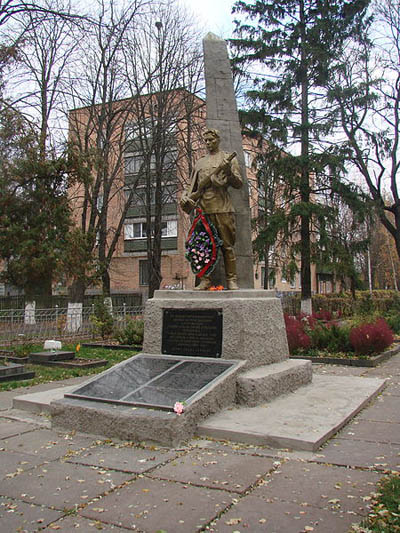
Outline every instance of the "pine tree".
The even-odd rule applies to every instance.
[[[19,114],[9,109],[2,109],[0,117],[0,259],[4,260],[4,269],[1,273],[1,279],[25,291],[27,298],[45,301],[52,293],[52,284],[60,267],[67,236],[71,224],[70,212],[65,191],[67,164],[63,157],[56,157],[43,160],[34,135]]]
[[[339,65],[342,50],[348,41],[357,36],[370,0],[254,0],[249,2],[239,1],[234,5],[233,12],[245,18],[236,22],[235,38],[231,42],[237,53],[234,64],[237,69],[257,69],[261,74],[251,76],[253,87],[247,92],[246,125],[252,127],[272,142],[288,152],[287,157],[278,159],[275,169],[282,173],[286,184],[286,192],[290,205],[285,224],[293,224],[295,219],[299,220],[299,238],[298,245],[301,263],[302,310],[311,311],[311,268],[312,219],[332,215],[332,209],[318,201],[318,192],[337,185],[344,170],[342,153],[333,145],[323,143],[333,132],[334,124],[330,119],[325,96],[327,82],[334,74]],[[297,156],[292,149],[296,144]]]

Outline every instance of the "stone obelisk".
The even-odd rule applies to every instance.
[[[220,130],[221,137],[221,150],[228,152],[236,151],[244,182],[243,187],[238,190],[230,188],[229,192],[232,199],[236,214],[236,241],[235,248],[237,263],[238,284],[241,289],[254,288],[253,262],[249,199],[249,189],[247,181],[243,150],[241,130],[238,116],[236,100],[233,85],[232,75],[226,41],[209,32],[203,40],[204,59],[205,67],[206,95],[207,127]]]

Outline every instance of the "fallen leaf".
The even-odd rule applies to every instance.
[[[239,524],[242,520],[241,518],[233,518],[227,521],[225,521],[225,524],[228,525],[235,525]]]

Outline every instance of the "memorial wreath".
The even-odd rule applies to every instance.
[[[192,271],[196,276],[200,278],[211,273],[214,269],[219,259],[220,249],[223,244],[214,225],[209,221],[200,208],[196,208],[196,216],[193,222],[186,241],[186,252],[185,256],[191,264]]]

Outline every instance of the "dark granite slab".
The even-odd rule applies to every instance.
[[[138,355],[110,370],[75,390],[64,396],[90,400],[137,405],[162,408],[172,410],[176,401],[186,402],[203,388],[208,386],[216,379],[232,367],[232,362],[190,360],[185,358]]]
[[[51,361],[57,361],[72,360],[75,356],[75,352],[71,351],[54,351],[32,352],[29,357],[31,363],[37,363]]]
[[[5,381],[12,381],[17,380],[30,379],[35,376],[35,372],[29,372],[25,371],[25,369],[23,365],[13,363],[9,363],[6,365],[0,365],[0,382]]]
[[[6,365],[0,365],[0,377],[10,375],[16,374],[24,372],[24,366],[18,364],[10,363]]]

